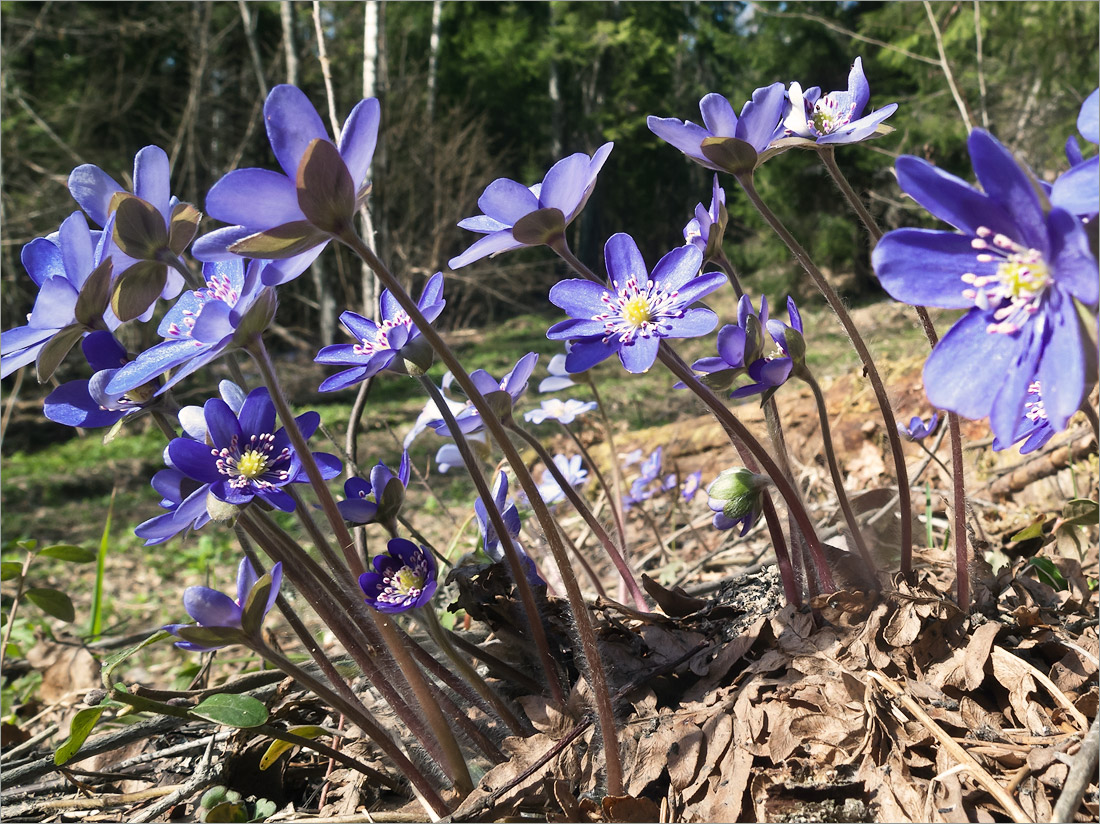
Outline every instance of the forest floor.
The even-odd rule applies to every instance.
[[[955,607],[949,473],[912,444],[906,445],[914,496],[915,582],[883,575],[881,592],[841,579],[841,591],[801,611],[785,604],[764,529],[741,538],[712,530],[704,494],[687,503],[672,493],[630,510],[630,551],[658,607],[643,614],[587,588],[617,706],[625,795],[604,797],[602,744],[594,731],[587,682],[578,676],[564,603],[551,595],[545,609],[563,669],[575,685],[566,707],[551,705],[528,678],[491,677],[531,722],[527,736],[509,736],[472,709],[472,718],[487,725],[488,746],[471,759],[479,783],[452,813],[454,821],[1049,821],[1100,705],[1096,526],[1075,523],[1066,501],[1097,498],[1096,440],[1080,419],[1035,454],[991,453],[986,424],[964,422],[975,608],[967,614]],[[103,448],[95,435],[6,454],[3,480],[5,560],[17,559],[16,538],[97,546],[112,498],[114,523],[104,577],[108,620],[101,638],[90,642],[85,631],[95,568],[43,565],[40,580],[71,592],[79,617],[68,632],[24,606],[12,633],[5,662],[1,804],[5,821],[132,821],[205,819],[333,822],[425,820],[418,802],[308,750],[293,750],[264,770],[260,762],[271,740],[197,720],[104,715],[78,757],[58,768],[53,759],[76,714],[101,695],[105,662],[165,623],[182,618],[178,595],[187,584],[229,582],[236,550],[208,529],[162,547],[140,548],[129,527],[157,512],[146,481],[160,464],[156,433],[128,435]],[[110,677],[140,690],[174,690],[181,707],[213,691],[247,691],[265,702],[273,724],[319,725],[333,731],[333,745],[388,775],[392,770],[373,746],[310,696],[232,647],[204,664],[161,641],[120,663]],[[719,427],[652,375],[632,387],[616,378],[609,390],[619,453],[664,447],[665,473],[703,472],[704,484],[737,459]],[[849,491],[863,514],[881,509],[891,498],[892,465],[872,394],[838,341],[829,339],[815,352]],[[436,601],[461,607],[455,629],[531,674],[530,644],[518,633],[511,584],[493,568],[452,576]],[[791,385],[779,394],[794,473],[833,553],[844,547],[811,396]],[[920,378],[923,351],[903,307],[878,303],[856,311],[880,360],[899,419],[927,414]],[[415,478],[408,505],[420,530],[439,547],[475,548],[475,532],[455,533],[471,512],[468,485],[431,472],[429,492]],[[392,455],[422,400],[382,383],[359,446],[364,465]],[[452,336],[497,375],[514,360],[526,326],[502,324],[500,341],[472,332]],[[896,569],[897,508],[866,533],[885,569]],[[578,516],[562,511],[561,524],[606,582],[611,571]],[[1093,767],[1075,820],[1095,820],[1100,810]],[[198,804],[205,791],[221,784],[241,794],[212,812]],[[291,654],[300,652],[284,623],[272,617],[269,636]],[[293,371],[304,407],[318,374],[301,364]],[[349,406],[321,410],[338,442]],[[610,456],[596,429],[581,434],[598,463]],[[753,402],[736,410],[750,427],[763,434],[761,409]],[[412,452],[420,470],[441,441],[426,438]],[[938,459],[949,464],[947,443],[936,435],[928,440]]]

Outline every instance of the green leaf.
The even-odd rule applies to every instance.
[[[164,218],[153,205],[134,195],[125,195],[118,199],[115,211],[116,217],[113,238],[120,249],[127,255],[138,260],[153,260],[159,251],[168,247],[169,237]]]
[[[71,722],[69,736],[56,751],[54,757],[54,763],[58,766],[64,765],[73,759],[93,729],[106,708],[104,705],[83,709],[76,713]]]
[[[513,236],[518,242],[533,246],[548,244],[553,241],[564,236],[565,230],[565,218],[560,209],[551,207],[536,210],[520,218],[513,227]]]
[[[259,770],[264,771],[274,764],[280,756],[297,745],[296,743],[279,740],[273,740],[259,762]],[[322,735],[332,734],[326,728],[316,725],[291,726],[287,731],[300,737],[312,740]]]
[[[1070,499],[1064,506],[1062,515],[1063,521],[1061,526],[1082,526],[1097,525],[1100,521],[1100,504],[1090,499]]]
[[[1028,559],[1028,565],[1036,571],[1039,580],[1051,586],[1060,591],[1068,589],[1068,583],[1062,574],[1050,559],[1042,556],[1037,556]]]
[[[46,547],[41,550],[39,554],[41,556],[76,563],[90,563],[96,559],[96,552],[79,546],[59,544]]]
[[[25,595],[29,601],[51,616],[65,622],[72,622],[75,618],[75,612],[72,602],[66,594],[54,589],[44,588],[33,588],[26,590]]]
[[[109,544],[109,539],[113,518],[113,509],[118,488],[116,483],[112,490],[99,547],[95,557],[97,562],[90,627],[90,635],[93,639],[99,637],[102,631],[103,597],[103,583],[105,575],[105,565]]]
[[[263,821],[275,814],[277,807],[275,802],[264,798],[260,798],[255,802],[253,816],[250,820],[256,822]]]
[[[262,702],[250,696],[231,694],[219,694],[208,697],[189,712],[194,715],[222,725],[240,728],[249,728],[263,725],[268,720],[268,711]]]
[[[21,576],[23,567],[22,563],[11,561],[0,562],[0,580],[5,581],[15,579]]]
[[[202,819],[205,822],[228,822],[232,824],[243,824],[250,821],[245,803],[227,801],[218,804],[206,811]]]
[[[1040,538],[1044,535],[1042,528],[1045,521],[1045,515],[1039,515],[1028,526],[1011,536],[1010,541],[1016,542]]]
[[[169,228],[169,247],[174,254],[179,255],[184,251],[194,238],[202,215],[191,203],[179,203],[172,211]]]
[[[88,277],[81,288],[74,311],[74,316],[78,322],[86,327],[93,328],[102,324],[102,318],[108,304],[113,268],[113,263],[111,259],[106,259]]]

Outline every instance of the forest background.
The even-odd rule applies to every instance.
[[[617,145],[572,239],[582,259],[595,262],[604,239],[619,230],[634,234],[648,260],[682,242],[680,232],[696,202],[709,202],[710,174],[680,158],[645,128],[647,114],[698,120],[697,100],[715,90],[739,106],[755,88],[780,80],[843,89],[853,58],[862,54],[875,108],[897,101],[892,134],[865,147],[841,152],[840,163],[885,229],[931,220],[899,196],[891,166],[897,154],[917,154],[964,178],[970,172],[964,144],[968,124],[989,129],[1048,179],[1065,168],[1064,140],[1073,133],[1079,104],[1097,83],[1098,3],[1089,2],[529,2],[355,2],[322,4],[319,28],[310,2],[275,2],[134,3],[2,2],[2,309],[5,328],[21,323],[35,293],[18,260],[22,245],[53,230],[76,208],[65,188],[69,168],[91,162],[127,182],[136,150],[154,142],[172,159],[173,193],[201,208],[210,185],[233,167],[273,166],[260,114],[266,91],[276,83],[294,82],[324,111],[325,87],[317,35],[325,40],[338,119],[366,94],[381,98],[383,117],[371,209],[380,255],[413,289],[474,239],[455,223],[475,212],[478,193],[496,176],[532,183],[559,157],[613,140]],[[791,152],[759,170],[758,185],[848,297],[857,301],[878,295],[864,236],[812,153]],[[450,274],[445,327],[486,325],[519,311],[552,310],[544,295],[563,274],[554,257],[529,249]],[[338,313],[373,305],[372,281],[340,250],[317,261],[310,274],[281,289],[277,348],[301,347],[303,355],[339,339]],[[756,292],[803,295],[797,268],[740,197],[732,196],[726,250]],[[153,341],[128,342],[136,352]]]

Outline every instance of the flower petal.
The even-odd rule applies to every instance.
[[[982,263],[977,258],[977,253],[971,245],[971,238],[954,232],[918,229],[899,229],[887,233],[876,246],[872,254],[872,266],[882,286],[895,299],[909,304],[950,308],[967,308],[974,305],[974,299],[963,294],[970,287],[960,279],[964,273],[993,276],[997,270],[997,260]]]
[[[564,216],[572,214],[584,196],[588,181],[589,155],[579,152],[560,160],[549,170],[544,178],[538,199],[539,208],[558,208]]]
[[[654,267],[651,276],[651,280],[659,284],[665,292],[679,289],[698,274],[703,262],[703,252],[694,245],[685,245],[666,253]]]
[[[338,146],[339,152],[347,167],[353,182],[357,189],[365,182],[375,152],[380,122],[380,105],[378,99],[370,98],[359,101],[354,108],[343,125]]]
[[[968,146],[975,174],[987,194],[1008,210],[1019,230],[1009,235],[1044,254],[1048,253],[1044,214],[1037,195],[1028,176],[1011,152],[992,135],[980,129],[974,129],[968,139]]]
[[[110,214],[109,206],[113,195],[124,190],[117,182],[99,167],[89,164],[85,164],[73,169],[68,179],[68,188],[73,198],[95,223],[100,226],[105,226]]]
[[[207,195],[206,209],[209,216],[227,223],[251,227],[254,231],[271,228],[287,223],[304,220],[305,216],[298,205],[297,192],[294,180],[272,170],[252,168],[231,171],[214,184]]]
[[[167,221],[171,210],[170,167],[168,155],[159,146],[151,145],[140,149],[134,159],[134,194],[154,207]]]
[[[607,288],[601,284],[582,279],[568,279],[560,281],[553,286],[548,294],[550,302],[562,309],[571,317],[588,319],[604,311],[605,305],[602,301],[602,297],[608,294]]]
[[[483,258],[492,256],[501,252],[519,248],[523,248],[524,244],[516,242],[509,229],[487,235],[474,243],[461,254],[449,260],[448,267],[453,270],[460,268]]]
[[[315,139],[328,139],[328,133],[317,111],[304,93],[297,87],[285,84],[273,87],[264,104],[264,116],[268,137],[277,160],[289,178],[296,179],[299,164],[308,145]]]
[[[183,605],[188,614],[202,626],[217,627],[225,627],[240,626],[241,618],[241,607],[225,594],[211,588],[200,586],[193,586],[186,589],[183,596]]]
[[[738,122],[738,118],[727,98],[717,93],[709,93],[700,100],[699,106],[702,118],[707,131],[713,136],[724,137],[735,137]]]
[[[637,244],[630,235],[623,233],[617,233],[606,241],[604,252],[606,268],[609,278],[617,289],[621,289],[627,280],[634,276],[640,284],[646,283],[649,279],[648,271]]]
[[[539,202],[530,189],[515,181],[505,178],[499,178],[488,185],[478,200],[478,205],[486,216],[508,227],[512,226],[522,217],[539,208]]]
[[[655,362],[660,344],[660,338],[653,336],[639,337],[634,338],[630,344],[624,344],[618,348],[620,360],[627,371],[636,374],[646,372]]]
[[[895,167],[900,188],[934,216],[975,237],[979,226],[987,227],[996,233],[1002,233],[1011,237],[1018,233],[1010,216],[1000,205],[961,179],[942,170],[922,159],[910,156],[901,156],[896,162]]]
[[[953,326],[935,347],[924,366],[923,377],[927,398],[934,407],[949,410],[971,419],[981,419],[989,414],[994,400],[1015,357],[1019,345],[1018,336],[987,333],[992,314],[974,308]]]

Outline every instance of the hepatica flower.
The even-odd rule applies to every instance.
[[[758,162],[758,156],[764,152],[775,137],[782,133],[780,124],[785,104],[785,91],[782,83],[775,83],[769,86],[756,89],[738,117],[727,98],[715,93],[708,94],[701,99],[699,106],[704,126],[674,118],[647,117],[647,125],[652,132],[681,151],[690,159],[709,169],[737,174],[753,171]]]
[[[374,570],[363,573],[358,581],[369,605],[382,613],[396,613],[426,605],[431,599],[437,588],[435,559],[428,550],[402,538],[389,540],[386,553],[376,555],[373,561]]]
[[[541,408],[528,411],[524,415],[524,419],[533,424],[540,424],[548,420],[553,420],[564,425],[571,423],[579,416],[598,407],[595,401],[583,402],[573,399],[562,401],[558,399],[550,399],[541,402]]]
[[[568,457],[563,454],[553,456],[553,461],[556,467],[571,487],[581,486],[588,481],[588,472],[583,468],[581,456],[577,455]],[[537,488],[540,496],[548,506],[560,502],[566,498],[566,493],[547,468]]]
[[[548,172],[541,183],[528,187],[509,179],[501,178],[491,182],[477,202],[483,213],[460,221],[457,226],[485,235],[447,264],[453,270],[489,256],[531,245],[541,245],[559,236],[584,207],[594,188],[597,177],[613,146],[610,142],[600,147],[591,157],[584,153],[576,153],[557,162]],[[534,227],[539,237],[516,236],[512,230],[520,220],[537,212],[541,213],[538,226]]]
[[[934,413],[926,423],[922,418],[915,416],[912,417],[908,425],[898,422],[897,427],[899,434],[903,437],[911,441],[920,441],[932,434],[935,430],[939,421],[939,417],[938,413]]]
[[[323,347],[314,362],[349,366],[353,367],[326,379],[319,386],[320,391],[334,391],[352,386],[384,370],[408,374],[407,360],[423,372],[432,365],[432,354],[411,319],[387,289],[380,296],[380,323],[349,311],[341,314],[340,319],[347,330],[358,342],[354,344],[340,344]],[[428,321],[435,321],[447,302],[442,298],[443,286],[443,273],[437,273],[430,278],[421,295],[418,306]]]
[[[282,582],[282,563],[275,563],[270,572],[270,588],[263,603],[256,603],[251,607],[255,614],[246,616],[245,611],[250,595],[261,580],[247,558],[239,564],[237,583],[237,600],[217,590],[203,586],[193,586],[186,589],[183,598],[184,609],[202,629],[215,631],[206,633],[191,633],[193,625],[181,624],[166,625],[164,629],[179,637],[202,637],[204,641],[184,640],[174,645],[185,650],[203,652],[216,649],[258,630],[263,618],[275,604]],[[225,639],[216,639],[220,633]],[[245,627],[246,620],[251,626]]]
[[[1042,396],[1042,385],[1036,380],[1029,385],[1024,405],[1024,411],[1010,439],[995,437],[992,446],[995,451],[1001,451],[1021,442],[1020,454],[1027,454],[1044,446],[1056,434],[1047,416]]]
[[[605,246],[605,262],[612,289],[580,278],[560,281],[550,291],[550,301],[563,309],[573,319],[554,324],[547,333],[549,339],[575,341],[565,363],[571,373],[585,371],[616,352],[629,373],[646,372],[656,359],[661,339],[698,337],[711,331],[717,323],[717,316],[707,308],[691,308],[693,303],[720,287],[727,277],[718,271],[699,275],[703,252],[693,245],[681,247],[666,254],[649,273],[635,241],[628,235],[620,233],[610,237]]]
[[[21,263],[39,290],[26,325],[4,331],[0,336],[0,378],[6,377],[20,367],[35,361],[39,382],[46,381],[75,344],[85,333],[98,329],[115,329],[119,324],[117,318],[108,310],[107,301],[112,269],[106,233],[90,231],[83,213],[77,211],[65,220],[54,235],[33,240],[22,248]]]
[[[869,101],[870,93],[861,58],[857,57],[850,71],[847,90],[830,92],[823,95],[819,87],[811,87],[804,92],[798,82],[792,82],[788,94],[791,107],[782,125],[790,135],[803,138],[818,144],[844,144],[858,142],[883,133],[878,127],[880,123],[896,111],[898,104],[892,103],[865,116],[861,116]]]
[[[1094,218],[1100,210],[1100,155],[1084,159],[1076,139],[1070,136],[1066,145],[1066,153],[1072,167],[1055,181],[1050,196],[1051,203],[1083,218]],[[1077,122],[1078,130],[1087,141],[1095,145],[1100,143],[1100,89],[1096,89],[1088,96],[1080,110]]]
[[[258,388],[248,395],[238,415],[221,399],[209,399],[203,408],[211,446],[189,438],[179,438],[170,442],[167,451],[171,464],[191,479],[210,484],[210,493],[219,500],[235,506],[243,506],[257,497],[274,507],[286,511],[294,511],[294,500],[282,488],[289,484],[309,482],[306,474],[285,430],[275,428],[275,407],[266,388]],[[338,475],[342,466],[335,457],[324,453],[313,453],[325,479]],[[307,412],[295,419],[304,437],[309,438],[320,423],[317,412]]]
[[[171,195],[169,157],[158,146],[146,146],[135,155],[133,170],[134,192],[130,193],[99,167],[89,164],[77,167],[69,176],[68,189],[81,208],[100,226],[107,228],[116,248],[111,251],[116,274],[113,303],[122,320],[129,320],[144,314],[158,296],[169,300],[179,294],[184,284],[183,276],[168,265],[167,258],[180,256],[193,239],[201,216],[195,208]]]
[[[885,289],[896,299],[912,304],[971,310],[939,341],[923,368],[926,393],[932,405],[974,419],[989,416],[994,435],[1006,443],[1014,437],[1033,380],[1042,383],[1045,413],[1056,432],[1064,429],[1084,397],[1087,336],[1082,330],[1074,300],[1093,307],[1098,299],[1098,269],[1082,224],[1073,214],[1057,206],[1045,213],[1029,174],[993,136],[976,129],[967,140],[973,165],[984,192],[918,158],[903,156],[896,162],[900,187],[937,217],[958,228],[958,232],[901,228],[885,235],[873,252],[872,263]]]
[[[725,205],[725,192],[719,185],[717,173],[713,181],[713,193],[709,208],[704,208],[702,204],[697,204],[694,217],[685,227],[683,231],[685,242],[697,246],[704,255],[704,259],[711,259],[720,251],[728,216]]]
[[[470,376],[478,391],[484,396],[500,417],[510,416],[512,407],[527,389],[530,376],[538,359],[537,353],[529,353],[518,360],[515,367],[502,378],[499,382],[483,369],[475,370]],[[465,434],[475,433],[483,429],[485,425],[480,412],[468,401],[455,416],[455,420],[461,431]],[[441,419],[435,419],[428,424],[440,435],[450,435],[448,423]]]
[[[275,312],[275,291],[262,285],[262,271],[267,261],[236,259],[203,265],[205,288],[186,291],[166,314],[157,331],[165,340],[142,353],[133,361],[117,371],[106,386],[107,392],[126,393],[173,369],[177,370],[156,392],[162,394],[184,378],[209,364],[232,348],[243,346],[267,327]]]
[[[714,512],[713,525],[717,530],[725,530],[740,526],[740,535],[744,537],[759,517],[762,510],[762,495],[770,481],[766,476],[758,475],[744,468],[725,469],[710,485],[707,490],[709,508]]]
[[[522,523],[515,503],[507,504],[507,498],[509,486],[505,473],[499,472],[493,491],[495,505],[501,514],[508,533],[523,565],[527,581],[533,586],[545,586],[545,581],[541,578],[533,561],[526,553],[518,540]],[[489,518],[487,509],[482,499],[478,498],[475,502],[474,507],[483,541],[483,551],[496,563],[505,562],[505,554],[499,537]]]
[[[404,450],[397,474],[380,461],[371,471],[369,480],[357,477],[350,478],[345,483],[345,500],[336,504],[343,519],[355,524],[364,524],[376,521],[386,523],[394,520],[401,508],[410,477],[411,469],[408,452]]]
[[[549,376],[541,381],[538,388],[539,393],[546,393],[553,392],[576,385],[565,366],[568,354],[571,349],[572,345],[568,340],[565,344],[565,353],[557,353],[552,357],[547,366]]]
[[[270,91],[264,106],[264,118],[271,147],[283,173],[255,168],[233,170],[212,186],[205,205],[208,215],[231,225],[197,239],[191,253],[201,261],[225,261],[237,255],[278,260],[264,272],[264,284],[275,285],[295,279],[315,260],[332,237],[346,227],[371,190],[367,175],[376,146],[380,115],[379,102],[373,98],[358,102],[344,123],[338,143],[333,144],[318,113],[303,92],[291,85],[278,85]]]

